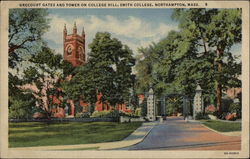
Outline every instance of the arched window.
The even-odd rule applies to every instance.
[[[82,47],[80,45],[79,49],[78,47],[79,59],[84,60],[84,52]]]

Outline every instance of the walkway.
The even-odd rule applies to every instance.
[[[240,150],[241,144],[241,140],[240,136],[227,136],[213,131],[205,127],[198,122],[186,122],[180,117],[168,117],[167,120],[154,127],[144,140],[142,142],[135,145],[124,148],[121,150],[185,150]]]

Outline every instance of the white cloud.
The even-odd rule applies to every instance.
[[[145,47],[151,43],[159,41],[162,38],[167,35],[170,30],[176,30],[177,27],[170,26],[164,23],[154,24],[133,16],[130,16],[125,19],[121,20],[116,17],[108,15],[103,18],[96,16],[92,16],[80,17],[82,18],[71,16],[73,17],[60,17],[57,15],[50,15],[51,21],[51,26],[50,31],[43,36],[50,42],[49,45],[52,48],[57,52],[62,54],[63,50],[63,28],[65,23],[67,27],[68,34],[71,34],[74,23],[75,21],[77,25],[78,33],[81,34],[83,26],[86,34],[86,46],[91,43],[96,33],[97,32],[106,31],[111,33],[113,38],[115,37],[122,41],[122,43],[127,45],[134,51],[135,55],[138,47]]]

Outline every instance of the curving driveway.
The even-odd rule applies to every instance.
[[[123,150],[179,150],[177,149],[184,150],[182,149],[189,150],[241,150],[241,136],[228,136],[220,134],[209,129],[205,127],[201,124],[197,122],[186,122],[180,117],[168,117],[166,121],[155,126],[142,142],[122,149]]]

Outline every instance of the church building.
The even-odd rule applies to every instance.
[[[81,35],[77,34],[77,30],[76,23],[74,23],[73,32],[72,34],[68,34],[67,30],[66,25],[64,26],[63,33],[63,45],[64,49],[63,58],[69,62],[75,67],[77,67],[85,64],[86,63],[86,59],[85,40],[85,32],[83,27]],[[101,103],[100,99],[102,95],[100,94],[101,95],[97,95],[97,101],[95,107],[95,111],[99,111],[108,110],[114,109],[110,106],[109,106],[106,104]],[[68,100],[68,102],[70,106],[70,108],[69,108],[71,113],[68,115],[73,116],[75,115],[75,106],[73,101],[72,100]],[[89,109],[88,108],[89,104],[84,102],[84,99],[79,102],[81,104],[79,105],[83,107],[83,112],[88,112]],[[120,104],[116,106],[118,110],[126,112],[127,112],[132,110],[127,109],[125,104]]]

